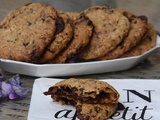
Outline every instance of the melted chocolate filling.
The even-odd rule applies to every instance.
[[[58,89],[58,87],[52,87],[46,92],[43,93],[46,95],[57,96],[58,100],[62,100],[67,103],[69,102],[67,101],[76,101],[78,100],[82,102],[91,103],[97,103],[103,101],[105,99],[109,99],[110,97],[109,93],[107,93],[103,91],[102,91],[98,94],[97,94],[95,98],[90,97],[86,97],[82,95],[79,96],[74,92],[77,91],[77,88],[73,88],[71,89],[68,87],[61,87],[61,89]],[[83,88],[81,92],[81,93],[83,92]]]
[[[63,30],[65,26],[65,24],[62,18],[63,17],[57,17],[56,20],[56,30],[55,34],[57,34],[63,31]]]

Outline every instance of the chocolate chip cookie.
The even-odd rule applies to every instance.
[[[157,35],[153,25],[150,23],[148,25],[148,29],[149,29],[145,36],[139,43],[140,44],[138,44],[127,52],[125,53],[121,56],[119,57],[128,57],[140,55],[144,53],[154,47],[156,44]]]
[[[55,84],[55,85],[49,88],[47,92],[43,93],[46,95],[51,95],[52,99],[59,102],[63,104],[69,104],[74,105],[78,103],[85,103],[94,104],[98,103],[99,104],[114,103],[118,103],[119,95],[119,94],[112,86],[105,82],[96,80],[97,79],[83,79],[69,78],[71,79],[64,80]]]
[[[59,21],[63,21],[63,25],[62,22],[58,22],[61,24],[57,25],[58,27],[61,26],[63,26],[59,28],[63,28],[63,30],[55,35],[52,42],[49,45],[46,49],[43,54],[38,61],[39,63],[43,63],[47,62],[51,60],[60,52],[65,48],[66,48],[66,47],[68,43],[71,39],[73,35],[74,30],[73,29],[72,21],[68,15],[64,12],[60,12],[59,10],[58,14],[59,18]]]
[[[106,120],[112,115],[116,112],[117,108],[117,104],[111,104],[113,103],[107,104],[90,104],[82,103],[78,103],[77,105],[76,103],[77,117],[81,120]]]
[[[99,60],[104,60],[117,58],[139,43],[139,42],[144,36],[148,30],[148,26],[147,17],[145,16],[136,16],[126,11],[123,11],[123,14],[129,19],[131,23],[131,27],[128,34],[123,40],[117,47],[107,54],[96,59]]]
[[[84,15],[79,15],[79,17],[77,17],[74,21],[73,19],[74,23],[74,26],[73,24],[74,30],[74,32],[72,40],[71,40],[65,49],[52,60],[49,62],[54,63],[68,63],[72,62],[74,58],[78,55],[89,42],[93,32],[93,27],[94,29],[92,22]]]
[[[12,11],[1,21],[0,26],[0,58],[9,59],[20,61],[31,62],[35,62],[38,57],[42,54],[44,50],[52,40],[54,34],[56,30],[56,22],[57,12],[54,8],[50,6],[45,4],[36,3],[32,3],[23,6]]]
[[[87,9],[82,12],[84,14],[92,21],[95,28],[91,40],[90,44],[84,49],[80,55],[80,59],[89,60],[95,59],[108,53],[116,47],[123,39],[128,33],[128,32],[130,28],[130,23],[127,17],[125,16],[120,12],[116,9],[111,8],[104,6],[94,6]]]

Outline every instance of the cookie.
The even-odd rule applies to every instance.
[[[68,43],[71,39],[73,35],[73,27],[72,23],[73,24],[69,16],[64,12],[58,12],[58,15],[60,20],[63,21],[63,26],[63,30],[55,35],[52,42],[49,45],[46,49],[43,54],[38,61],[40,63],[44,63],[51,60],[60,52],[65,48],[66,48],[66,47]],[[57,26],[61,26],[61,22],[62,23],[61,21],[60,24]]]
[[[123,14],[129,19],[131,23],[131,27],[128,34],[123,40],[117,47],[107,54],[96,59],[99,60],[105,60],[117,58],[139,43],[139,41],[143,38],[146,33],[148,29],[147,17],[145,16],[138,16],[138,17],[126,11],[123,11]]]
[[[119,94],[112,86],[105,82],[96,80],[97,79],[83,79],[69,78],[71,79],[64,80],[57,83],[53,86],[49,88],[47,92],[44,92],[45,95],[51,95],[52,99],[59,102],[63,104],[69,104],[74,105],[77,103],[85,103],[94,104],[98,103],[99,104],[114,103],[118,103],[119,95]]]
[[[91,21],[85,16],[83,15],[79,15],[79,17],[76,17],[78,18],[74,20],[74,31],[73,38],[64,50],[54,58],[51,62],[52,63],[68,63],[72,62],[74,58],[78,55],[89,42],[92,35],[93,29],[93,25]]]
[[[1,21],[0,26],[0,58],[9,59],[20,61],[29,62],[35,62],[38,57],[42,54],[44,50],[52,40],[54,34],[56,30],[56,22],[57,12],[54,8],[50,6],[45,4],[35,3],[31,3],[16,9],[12,11]]]
[[[77,117],[81,120],[106,120],[111,116],[117,111],[117,104],[90,104],[82,103],[78,103],[76,106],[77,113]]]
[[[154,47],[156,46],[156,41],[157,35],[153,25],[150,23],[148,25],[148,32],[147,32],[145,37],[140,41],[138,45],[137,45],[127,52],[125,53],[121,56],[119,57],[126,57],[137,56],[142,54]]]
[[[128,33],[128,32],[130,28],[130,23],[127,17],[126,17],[122,14],[116,9],[111,8],[104,6],[94,6],[87,9],[82,12],[84,14],[92,21],[95,28],[94,29],[93,35],[90,43],[82,52],[79,57],[81,58],[79,59],[90,60],[95,59],[108,53],[116,47],[123,39]]]

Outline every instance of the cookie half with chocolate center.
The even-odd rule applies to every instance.
[[[50,87],[48,91],[43,94],[47,95],[51,95],[51,96],[53,100],[61,102],[63,104],[70,104],[74,105],[78,102],[83,103],[90,103],[88,104],[95,103],[103,104],[108,103],[118,103],[119,95],[118,93],[112,86],[105,82],[96,80],[97,79],[83,79],[69,78],[71,79],[64,80],[58,83],[51,87]]]

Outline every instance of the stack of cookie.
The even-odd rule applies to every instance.
[[[122,9],[116,8],[112,8],[104,6],[94,6],[87,9],[83,11],[78,13],[70,12],[66,12],[58,10],[51,6],[45,4],[37,3],[30,3],[14,10],[9,13],[0,23],[0,58],[9,59],[19,61],[34,63],[66,63],[87,61],[100,60],[105,60],[118,58],[138,55],[142,54],[156,45],[156,33],[154,28],[152,24],[148,22],[147,17],[143,16],[137,16],[132,13]]]
[[[119,97],[119,94],[112,86],[105,82],[99,81],[95,79],[88,78],[82,79],[73,78],[69,78],[69,79],[61,81],[57,83],[53,86],[48,89],[49,90],[43,93],[46,95],[51,95],[52,99],[61,103],[62,104],[67,104],[75,106],[77,111],[77,117],[81,120],[105,120],[115,113],[117,109]]]
[[[119,8],[114,9],[109,7],[103,6],[93,6],[81,12],[81,14],[85,14],[92,22],[94,26],[94,30],[91,38],[89,43],[86,48],[84,48],[80,54],[79,53],[78,59],[83,61],[100,60],[105,60],[119,58],[124,57],[135,56],[140,55],[152,48],[156,45],[156,32],[152,24],[147,22],[149,21],[148,20],[146,16],[137,16],[130,12]]]

